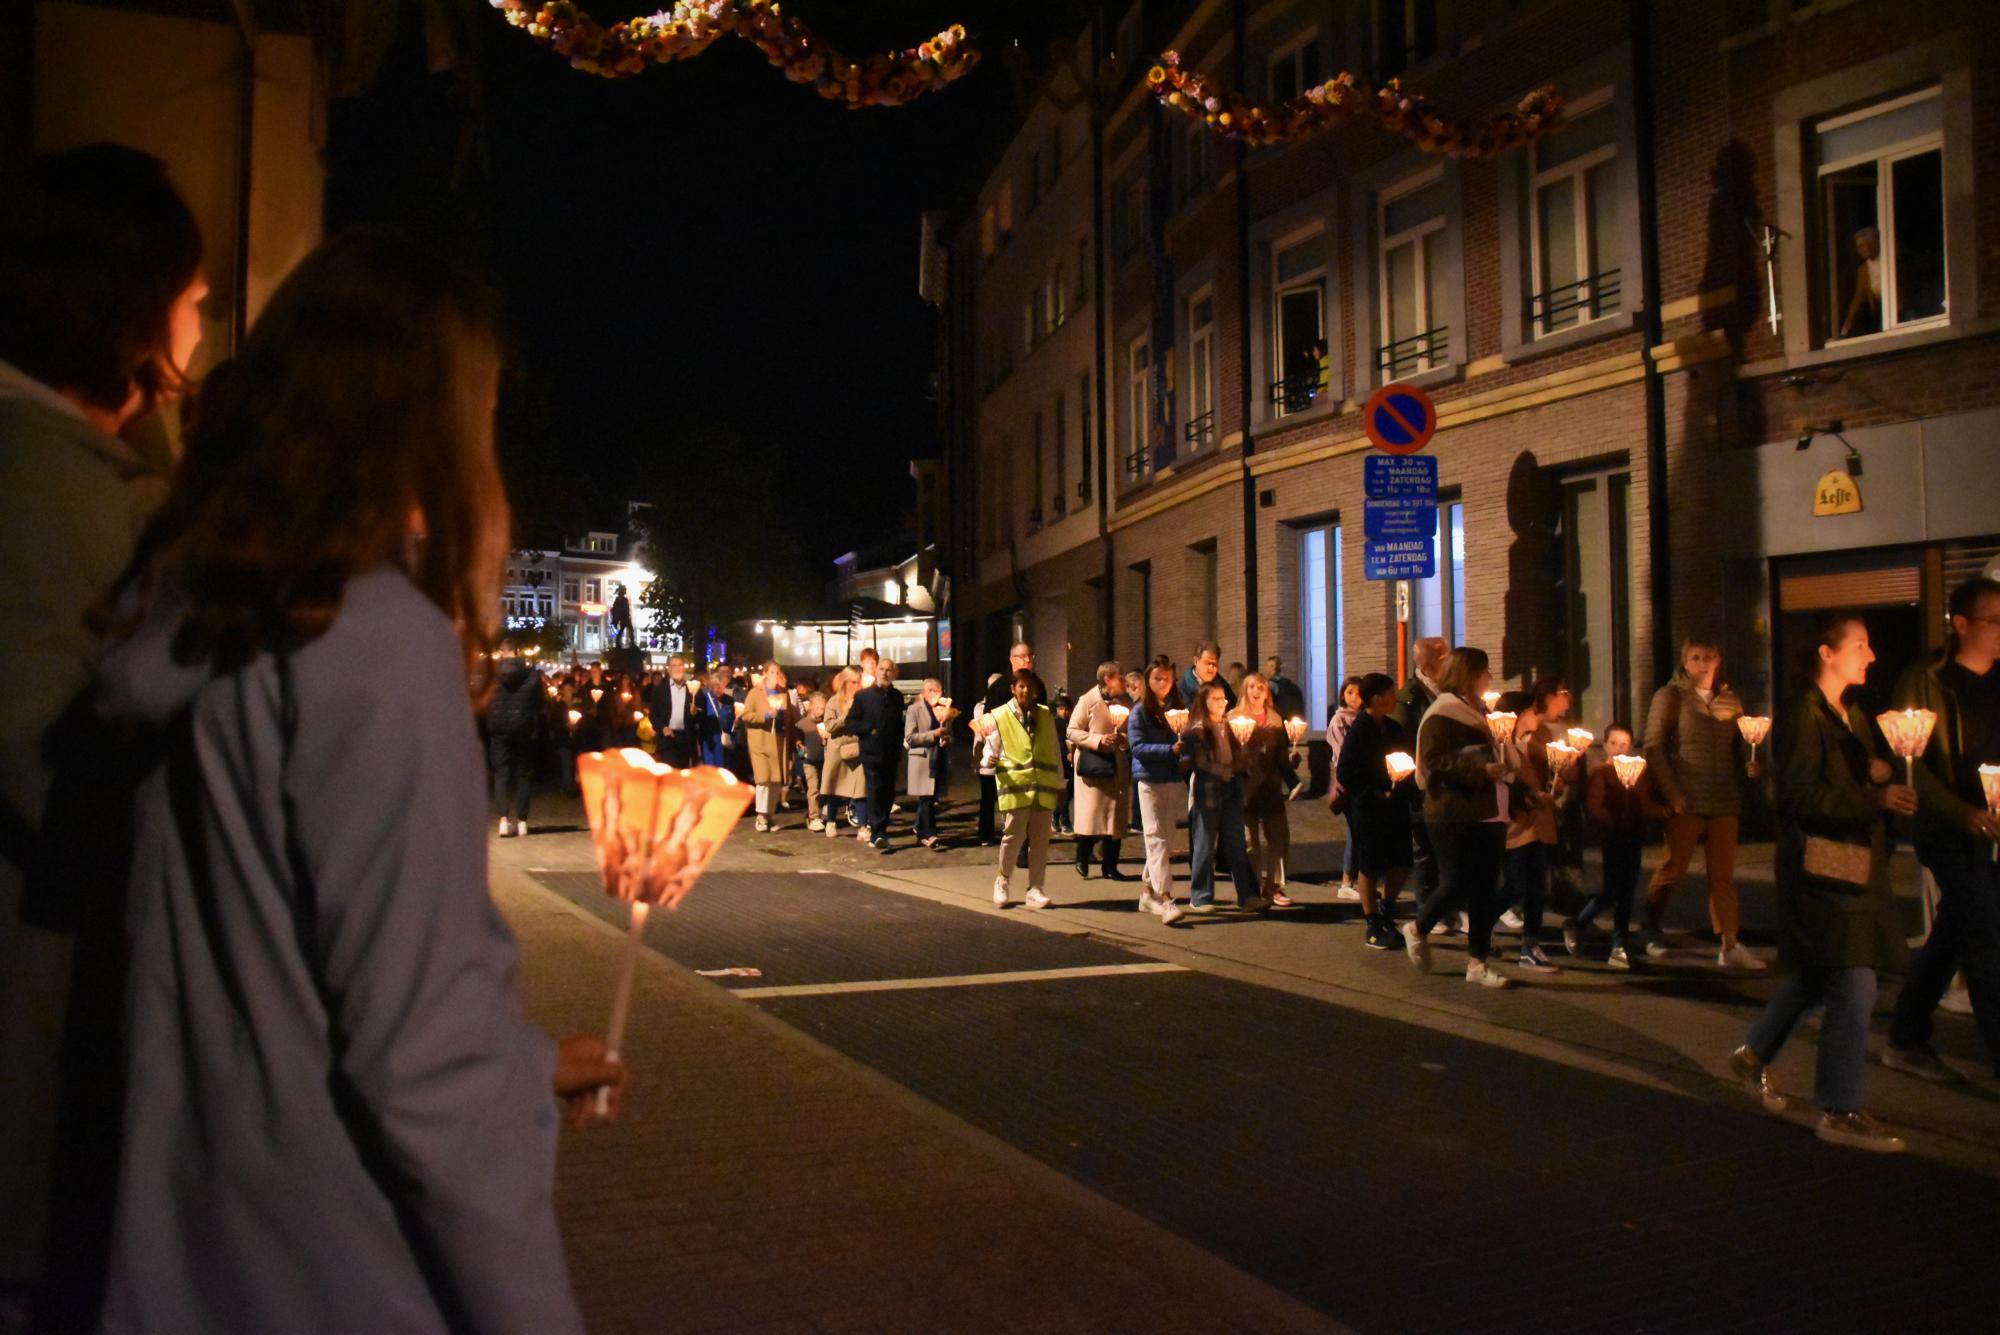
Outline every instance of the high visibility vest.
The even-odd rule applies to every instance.
[[[998,809],[1003,812],[1039,806],[1053,811],[1058,806],[1063,787],[1062,769],[1052,715],[1046,706],[1037,705],[1032,720],[1033,734],[1012,701],[994,713],[1001,742],[1001,754],[995,769]]]

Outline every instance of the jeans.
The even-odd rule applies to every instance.
[[[1441,878],[1439,861],[1434,850],[1429,829],[1423,817],[1420,801],[1413,804],[1410,823],[1412,836],[1412,863],[1416,888],[1416,896],[1420,903],[1438,890]]]
[[[1248,855],[1240,795],[1232,785],[1220,786],[1215,807],[1210,810],[1197,801],[1191,811],[1191,872],[1190,903],[1196,905],[1211,904],[1214,898],[1216,863],[1218,855],[1226,862],[1240,904],[1257,896],[1257,878]]]
[[[1053,825],[1053,811],[1046,807],[1032,806],[1007,811],[1003,817],[1004,834],[999,854],[996,884],[1005,887],[1011,885],[1011,874],[1017,859],[1026,852],[1029,890],[1041,890],[1045,887],[1048,851]]]
[[[1969,844],[1951,848],[1923,847],[1918,850],[1923,865],[1931,872],[1939,887],[1939,904],[1928,941],[1916,954],[1893,1014],[1888,1040],[1897,1047],[1907,1049],[1927,1047],[1933,1033],[1933,1014],[1957,969],[1964,969],[1976,1020],[1991,1060],[2000,1068],[2000,866],[1993,861],[1990,844]]]
[[[1870,966],[1838,968],[1802,968],[1786,981],[1753,1024],[1746,1041],[1761,1062],[1773,1062],[1804,1015],[1820,1005],[1825,1007],[1816,1059],[1815,1100],[1824,1111],[1859,1111],[1862,1106],[1862,1087],[1869,1023],[1877,992],[1876,974]]]
[[[1187,788],[1181,783],[1154,783],[1141,780],[1135,784],[1135,807],[1142,832],[1145,855],[1144,878],[1150,893],[1158,900],[1170,901],[1174,898],[1171,868],[1171,845],[1177,819],[1176,808],[1185,809]]]
[[[1352,882],[1357,872],[1355,840],[1352,831],[1352,813],[1351,808],[1344,816],[1348,831],[1348,836],[1344,844],[1342,871],[1342,882]]]
[[[1577,913],[1575,920],[1581,931],[1609,906],[1613,912],[1611,945],[1622,950],[1628,943],[1630,912],[1641,867],[1642,844],[1634,842],[1605,843],[1601,846],[1602,882],[1599,893]]]
[[[493,773],[493,800],[501,819],[524,821],[527,815],[533,774],[533,739],[495,735],[489,739]]]
[[[934,793],[917,799],[917,839],[937,839],[937,798]]]
[[[898,772],[901,767],[901,757],[891,761],[864,765],[867,804],[865,819],[873,839],[884,839],[888,837],[891,811],[896,793]]]
[[[1553,847],[1538,841],[1505,850],[1503,868],[1505,890],[1503,907],[1520,906],[1524,923],[1521,939],[1523,947],[1538,941],[1543,927]]]
[[[1734,874],[1740,819],[1735,816],[1704,817],[1690,812],[1668,818],[1665,833],[1665,856],[1648,889],[1645,917],[1648,930],[1658,931],[1669,899],[1688,869],[1696,844],[1703,847],[1712,926],[1726,944],[1736,941],[1739,924],[1739,906]]]
[[[1469,958],[1482,961],[1490,955],[1492,927],[1497,916],[1496,896],[1507,827],[1497,822],[1441,822],[1418,827],[1425,828],[1440,872],[1437,888],[1423,896],[1414,929],[1423,936],[1449,913],[1464,905],[1469,917]]]

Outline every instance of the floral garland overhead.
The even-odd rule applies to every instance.
[[[968,44],[964,27],[956,25],[913,49],[871,55],[856,63],[816,37],[801,21],[783,15],[776,0],[677,0],[669,10],[603,27],[571,0],[489,0],[508,22],[570,61],[572,67],[608,78],[630,77],[650,67],[698,55],[726,33],[749,40],[793,82],[808,84],[822,97],[854,108],[900,105],[960,78],[976,64],[979,53]]]
[[[1292,100],[1268,106],[1255,104],[1236,93],[1218,93],[1204,76],[1183,71],[1178,53],[1166,52],[1148,74],[1148,84],[1165,104],[1193,118],[1202,119],[1219,134],[1254,146],[1291,142],[1340,125],[1365,112],[1373,115],[1388,131],[1408,137],[1424,151],[1462,158],[1484,157],[1521,145],[1557,127],[1564,103],[1551,87],[1542,87],[1528,94],[1514,111],[1493,117],[1484,123],[1451,121],[1433,112],[1426,98],[1404,91],[1396,79],[1372,91],[1346,71]]]

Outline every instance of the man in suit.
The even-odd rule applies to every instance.
[[[679,768],[689,768],[696,764],[701,691],[687,680],[687,661],[683,654],[675,653],[669,659],[667,679],[655,684],[648,701],[648,711],[657,736],[658,755],[661,762]]]
[[[870,843],[880,853],[891,849],[888,834],[891,811],[897,787],[897,775],[903,764],[905,709],[900,691],[894,686],[898,669],[893,659],[881,659],[877,665],[875,685],[857,692],[848,720],[848,731],[859,738],[859,759],[866,778],[867,807]]]

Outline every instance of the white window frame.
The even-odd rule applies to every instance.
[[[584,582],[584,597],[583,602],[593,604],[603,601],[599,596],[601,591],[599,581],[594,578],[586,578]]]
[[[1530,305],[1548,293],[1542,238],[1540,195],[1544,188],[1573,177],[1572,199],[1577,272],[1584,275],[1576,286],[1591,287],[1589,255],[1592,241],[1587,178],[1593,169],[1616,160],[1617,146],[1615,132],[1612,142],[1549,169],[1539,169],[1537,155],[1530,183],[1527,223],[1530,240]],[[1616,318],[1625,307],[1621,296],[1617,310],[1604,311],[1595,299],[1576,309],[1581,317],[1574,323],[1555,328],[1549,326],[1546,306],[1532,317],[1535,339],[1566,332],[1602,320]],[[1613,89],[1605,87],[1584,96],[1565,116],[1572,123],[1594,113],[1613,114]],[[1618,237],[1604,238],[1615,251]],[[1539,145],[1530,145],[1531,151],[1538,154]],[[1615,194],[1619,184],[1614,180],[1612,187]]]
[[[1215,285],[1207,283],[1196,289],[1187,299],[1185,306],[1188,332],[1188,380],[1187,439],[1191,450],[1197,451],[1216,440],[1217,434],[1214,416],[1216,404],[1216,338]],[[1204,326],[1196,326],[1195,311],[1204,300],[1210,307],[1209,322]],[[1204,414],[1209,418],[1206,432],[1198,432],[1196,424]]]
[[[1443,181],[1444,169],[1441,164],[1416,173],[1379,192],[1376,200],[1378,333],[1382,340],[1373,359],[1376,376],[1383,383],[1428,372],[1450,363],[1449,329],[1446,337],[1427,346],[1417,363],[1405,371],[1382,365],[1382,350],[1390,346],[1392,303],[1390,298],[1388,260],[1392,251],[1405,245],[1417,246],[1414,274],[1418,306],[1426,335],[1437,329],[1434,294],[1429,291],[1429,278],[1432,238],[1443,234],[1450,221],[1445,211],[1393,235],[1386,234],[1386,214],[1392,202]]]
[[[1318,27],[1314,26],[1303,31],[1281,46],[1273,50],[1266,62],[1266,88],[1274,102],[1279,100],[1276,74],[1281,65],[1290,63],[1293,88],[1288,100],[1303,96],[1309,88],[1325,82],[1324,76],[1314,85],[1306,84],[1303,71],[1304,53],[1309,48],[1316,48],[1320,37]]]
[[[1285,383],[1286,356],[1282,317],[1284,297],[1309,287],[1316,289],[1318,297],[1320,341],[1327,345],[1330,363],[1328,268],[1324,246],[1325,224],[1313,222],[1282,236],[1271,245],[1271,366],[1278,373],[1272,377],[1274,387],[1280,390],[1272,396],[1272,412],[1281,417],[1311,410],[1331,388],[1327,383],[1317,387],[1309,404],[1300,408],[1290,408],[1281,387]],[[1287,252],[1315,242],[1317,263],[1305,273],[1280,280],[1280,260]]]
[[[1126,343],[1124,408],[1128,418],[1122,474],[1134,480],[1147,476],[1151,471],[1149,427],[1150,422],[1152,367],[1150,333],[1141,333]],[[1140,462],[1136,468],[1131,464],[1135,456]]]
[[[1898,308],[1895,271],[1895,227],[1892,170],[1895,163],[1932,152],[1945,153],[1945,136],[1942,128],[1870,152],[1828,162],[1818,162],[1817,149],[1823,134],[1931,99],[1938,99],[1943,120],[1943,82],[1933,82],[1928,87],[1903,95],[1880,100],[1856,110],[1816,121],[1810,126],[1816,166],[1810,207],[1816,215],[1824,208],[1824,180],[1828,174],[1867,163],[1877,164],[1877,225],[1882,276],[1883,325],[1878,331],[1842,338],[1837,335],[1838,314],[1830,310],[1824,346],[1847,346],[1915,330],[1947,326],[1950,322],[1950,235],[1947,180],[1946,199],[1940,200],[1940,213],[1944,220],[1943,253],[1940,257],[1941,272],[1946,275],[1945,308],[1937,315],[1892,323],[1889,318]],[[1814,265],[1824,264],[1825,256],[1816,254]]]
[[[563,580],[562,595],[565,604],[577,604],[580,600],[579,594],[580,588],[579,581],[573,577]]]
[[[1344,604],[1344,531],[1338,518],[1301,528],[1297,534],[1299,557],[1300,656],[1301,684],[1307,697],[1307,721],[1310,732],[1323,734],[1327,724],[1328,706],[1338,708],[1341,684],[1346,678],[1347,622]],[[1315,535],[1323,538],[1319,572],[1324,581],[1325,603],[1321,634],[1316,636],[1314,622],[1317,611],[1312,595],[1314,573],[1311,546]],[[1311,686],[1315,661],[1323,667],[1324,694],[1317,700],[1312,699]]]

